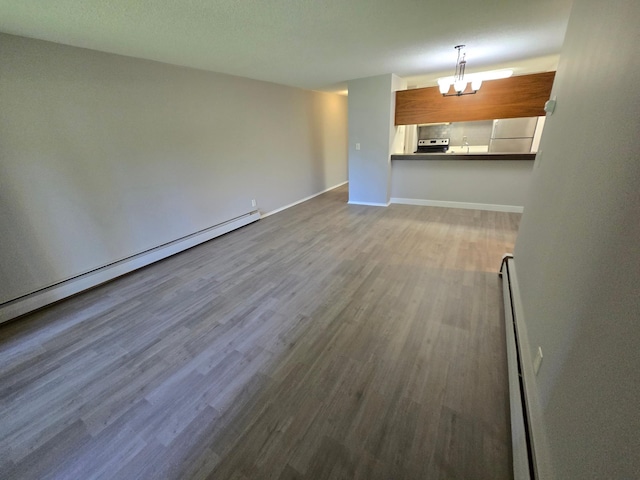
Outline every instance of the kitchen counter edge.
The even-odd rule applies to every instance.
[[[462,154],[426,153],[417,153],[413,154],[391,154],[391,160],[447,160],[531,160],[535,160],[536,153],[476,153]]]

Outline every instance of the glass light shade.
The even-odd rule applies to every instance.
[[[472,79],[471,86],[472,90],[475,91],[479,90],[482,84],[482,79],[474,79],[473,81]]]
[[[439,81],[438,84],[440,93],[444,95],[445,94],[449,91],[450,86],[449,82],[443,82]]]
[[[457,93],[461,93],[466,89],[467,83],[467,82],[463,80],[459,80],[454,83],[454,88]]]

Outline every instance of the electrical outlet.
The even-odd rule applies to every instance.
[[[537,375],[541,365],[543,357],[543,354],[540,346],[539,346],[537,351],[536,356],[533,362],[534,372]]]
[[[361,147],[360,143],[356,143],[355,145],[355,149],[358,150],[362,149],[361,148]]]
[[[257,205],[256,199],[252,199],[251,204],[252,202],[252,207],[256,207]]]

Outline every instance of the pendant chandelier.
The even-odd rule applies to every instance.
[[[457,96],[475,94],[480,89],[482,82],[482,78],[475,76],[471,79],[471,92],[465,92],[467,85],[469,82],[469,78],[465,79],[466,59],[466,54],[464,51],[465,45],[458,45],[454,47],[457,51],[457,59],[454,77],[448,77],[439,79],[438,81],[440,93],[444,96]],[[450,89],[451,85],[453,86],[454,93],[448,93]]]

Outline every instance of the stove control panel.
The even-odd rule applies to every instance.
[[[422,139],[418,140],[418,147],[424,147],[431,146],[438,147],[449,146],[449,139],[447,138],[441,138],[437,139]]]

